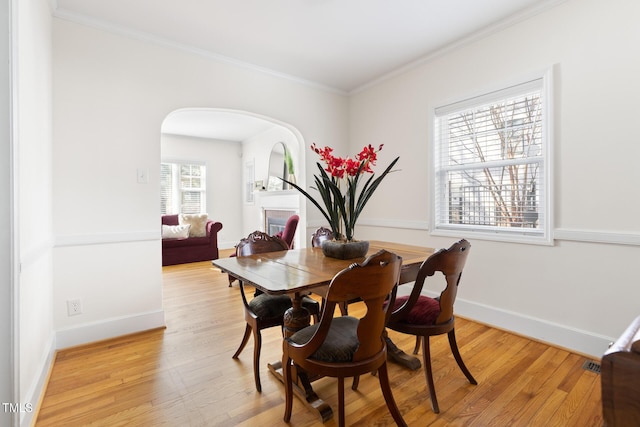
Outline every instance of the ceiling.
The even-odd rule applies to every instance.
[[[189,108],[175,111],[169,114],[163,122],[161,130],[162,134],[184,135],[194,137],[240,142],[278,126],[277,124],[253,115],[243,114],[237,112],[212,109]]]
[[[56,17],[96,26],[195,51],[227,61],[347,93],[352,92],[394,71],[430,57],[447,48],[521,20],[557,4],[565,0],[179,0],[53,0]]]
[[[512,24],[560,3],[565,0],[179,0],[53,0],[56,17],[195,52],[217,59],[346,94],[353,92],[394,72],[430,58],[445,50]],[[233,141],[241,141],[272,128],[275,124],[256,117],[211,110],[188,109],[172,112],[162,124],[162,133]]]

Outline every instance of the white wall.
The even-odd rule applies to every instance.
[[[160,125],[169,113],[181,108],[224,108],[251,112],[291,124],[310,140],[331,141],[346,146],[348,106],[344,96],[189,53],[54,18],[53,40],[54,140],[53,167],[53,231],[55,235],[53,313],[59,348],[163,324],[159,214]],[[66,298],[82,298],[84,314],[72,317],[66,315]],[[149,170],[149,184],[137,184],[135,171],[140,168]]]
[[[640,289],[636,283],[640,273],[640,230],[637,219],[640,215],[640,200],[638,194],[640,146],[637,142],[637,100],[640,95],[640,58],[634,46],[640,45],[640,3],[627,1],[570,0],[551,10],[492,35],[447,52],[404,73],[363,90],[351,97],[351,145],[354,150],[366,143],[385,143],[380,166],[389,162],[393,156],[400,155],[399,172],[389,175],[364,213],[358,237],[387,239],[438,247],[448,246],[454,239],[432,237],[426,229],[429,218],[432,109],[447,102],[486,92],[554,65],[555,69],[555,134],[554,161],[555,245],[551,247],[485,241],[466,236],[472,243],[472,251],[460,289],[457,307],[458,313],[599,357],[609,343],[639,314]],[[620,241],[632,244],[612,244]]]
[[[18,356],[16,363],[19,379],[19,403],[36,408],[41,388],[47,377],[49,367],[54,354],[55,338],[52,323],[52,286],[52,187],[51,182],[52,166],[52,119],[51,104],[52,94],[51,57],[52,53],[51,36],[52,20],[50,2],[41,0],[16,1],[17,25],[17,88],[15,117],[17,125],[15,158],[17,162],[14,174],[16,181],[16,199],[19,272],[15,290],[18,300],[17,310]],[[29,425],[34,412],[25,410],[20,415],[22,425]]]
[[[206,166],[206,210],[210,219],[223,223],[223,228],[218,234],[218,248],[232,248],[242,236],[242,221],[238,213],[242,211],[242,183],[239,175],[242,170],[242,144],[234,141],[225,141],[183,136],[162,134],[161,155],[163,161],[191,161],[204,162]]]

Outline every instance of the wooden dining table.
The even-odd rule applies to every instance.
[[[333,277],[339,272],[355,262],[363,262],[365,257],[346,260],[337,259],[324,256],[321,248],[306,248],[256,254],[240,257],[231,257],[212,261],[213,265],[261,291],[273,295],[290,295],[293,306],[285,313],[283,334],[287,337],[310,324],[310,314],[302,305],[302,297],[311,293],[324,296]],[[394,253],[402,258],[402,266],[399,284],[415,281],[420,264],[435,251],[431,248],[383,241],[370,241],[367,257],[383,249]],[[318,412],[324,423],[332,417],[332,409],[318,397],[311,386],[312,379],[301,373],[294,391],[309,408]],[[282,382],[281,361],[269,363],[269,370]],[[408,367],[414,358],[419,367],[419,360],[403,353],[395,358],[400,361],[405,360]]]

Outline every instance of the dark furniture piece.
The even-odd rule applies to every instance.
[[[219,259],[218,242],[217,234],[223,227],[221,223],[212,220],[208,220],[205,227],[206,231],[206,236],[202,237],[192,237],[176,239],[162,239],[162,265],[165,266]],[[161,225],[179,225],[179,215],[162,215],[161,220]]]
[[[299,220],[299,215],[293,215],[288,218],[283,231],[273,235],[283,240],[287,245],[289,249],[293,249],[293,241]],[[229,287],[231,287],[233,283],[237,278],[229,273],[228,277]],[[235,257],[237,253],[233,253],[229,256]]]
[[[393,397],[389,382],[386,363],[387,359],[387,350],[383,332],[388,310],[384,303],[388,297],[393,303],[398,283],[402,259],[394,254],[383,250],[366,259],[362,264],[353,264],[336,275],[330,284],[320,323],[302,329],[283,341],[283,367],[286,397],[284,421],[288,423],[292,417],[294,369],[298,371],[296,377],[304,373],[338,378],[338,420],[341,427],[345,426],[344,403],[344,377],[354,377],[352,390],[357,390],[359,376],[366,373],[377,371],[381,389],[387,406],[398,426],[406,426]],[[365,316],[361,318],[347,316],[333,317],[336,305],[358,296],[367,306]]]
[[[261,393],[261,384],[259,372],[259,363],[261,348],[261,330],[276,326],[282,327],[284,323],[284,314],[292,305],[292,301],[286,294],[278,295],[270,295],[257,291],[253,298],[249,301],[246,295],[243,281],[239,280],[239,285],[244,308],[246,324],[245,332],[241,344],[232,357],[237,359],[246,345],[252,333],[254,338],[254,348],[253,365],[256,390]],[[236,254],[239,258],[255,254],[288,250],[288,245],[280,238],[268,235],[259,231],[255,231],[237,245]],[[320,309],[319,303],[308,297],[303,297],[302,304],[317,321]]]
[[[294,238],[297,227],[299,220],[299,215],[293,215],[286,220],[285,226],[283,231],[275,234],[275,236],[280,238],[286,242],[289,248],[289,249],[293,249],[294,245]]]
[[[640,375],[640,317],[637,317],[603,355],[601,363],[601,374],[602,402],[604,425],[608,427],[625,427],[640,426],[640,383],[638,379]]]
[[[311,242],[311,246],[320,248],[322,246],[322,242],[333,239],[333,234],[329,228],[323,227],[319,227],[312,235]]]
[[[455,335],[455,319],[453,309],[461,276],[470,248],[470,243],[463,239],[457,242],[447,249],[441,249],[426,259],[420,268],[414,286],[410,295],[396,298],[394,309],[387,324],[387,328],[403,333],[416,336],[416,354],[420,338],[422,341],[423,359],[432,408],[435,413],[439,413],[439,407],[436,396],[430,357],[429,337],[447,333],[452,352],[460,368],[471,384],[478,384],[465,365],[458,350]],[[440,271],[445,278],[446,286],[437,299],[421,295],[425,279],[433,276]]]

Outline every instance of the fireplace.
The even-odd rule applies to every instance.
[[[285,225],[287,221],[291,216],[296,214],[296,212],[291,210],[265,209],[264,212],[264,227],[265,233],[270,235],[274,235],[280,232],[284,231]]]
[[[286,190],[284,191],[260,191],[256,193],[256,203],[259,207],[260,216],[255,223],[255,228],[263,230],[267,234],[271,235],[275,234],[284,229],[287,220],[293,215],[297,215],[301,216],[300,220],[304,224],[304,218],[300,211],[300,193],[295,190]],[[292,243],[297,248],[304,247],[304,242],[306,239],[306,230],[299,226]]]

